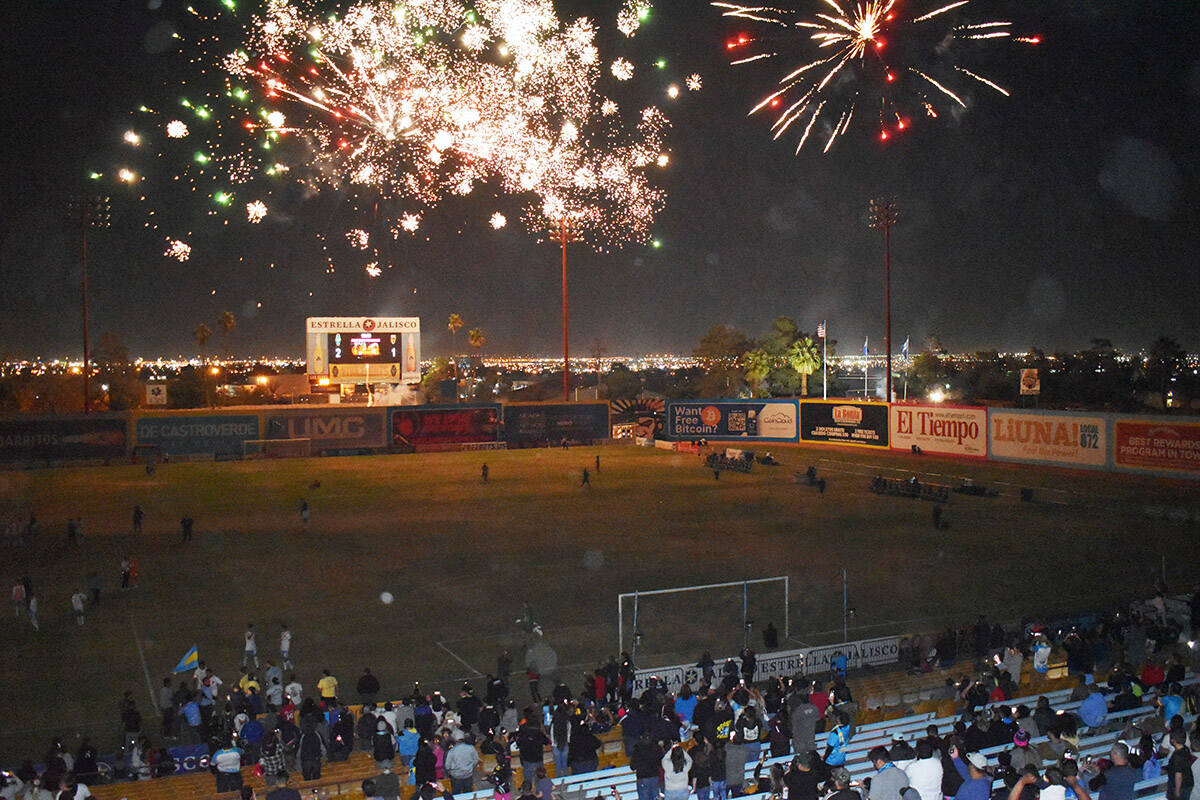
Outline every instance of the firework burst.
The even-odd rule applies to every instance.
[[[325,193],[342,198],[362,217],[330,237],[318,236],[326,253],[334,243],[387,263],[386,240],[416,234],[426,216],[446,200],[486,192],[512,197],[528,230],[541,234],[564,214],[574,218],[580,238],[598,250],[650,239],[650,227],[666,200],[654,178],[666,161],[668,118],[655,106],[620,108],[602,93],[602,83],[615,81],[606,64],[617,65],[618,80],[630,80],[634,72],[633,53],[602,60],[593,20],[560,18],[551,0],[350,0],[332,15],[323,0],[254,0],[257,10],[243,11],[231,2],[203,0],[190,7],[179,39],[193,66],[176,102],[141,107],[123,144],[178,165],[165,187],[212,198],[213,208],[205,213],[231,225],[224,209],[244,206],[248,225],[264,223],[269,213],[286,220],[289,206]],[[647,0],[626,0],[618,11],[617,28],[631,38],[651,15]],[[121,167],[116,179],[131,185],[146,179],[147,206],[165,200],[146,172]],[[150,211],[149,228],[164,234],[168,213]],[[508,220],[489,211],[478,222],[498,230]]]
[[[784,29],[786,33],[756,37],[742,32],[726,43],[735,65],[790,57],[799,42],[813,52],[779,79],[777,88],[759,101],[749,113],[774,113],[772,129],[777,140],[790,130],[798,133],[797,154],[812,137],[826,153],[849,128],[857,110],[876,124],[880,142],[906,130],[917,117],[935,118],[947,107],[966,108],[964,81],[976,83],[1008,97],[1009,92],[998,83],[962,66],[957,59],[964,45],[994,40],[1038,45],[1041,37],[1017,35],[1010,21],[971,22],[962,17],[971,0],[955,0],[914,13],[895,0],[822,0],[820,11],[808,17],[794,11],[713,1],[723,16]]]

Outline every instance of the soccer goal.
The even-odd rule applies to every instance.
[[[311,438],[288,438],[282,439],[248,440],[243,442],[243,455],[250,458],[269,458],[306,457],[311,455]]]
[[[774,577],[622,593],[618,595],[618,651],[640,652],[645,656],[664,656],[677,654],[693,659],[698,651],[708,650],[715,653],[749,645],[758,648],[751,638],[760,634],[770,622],[778,633],[781,643],[790,635],[789,603],[790,583],[788,576]]]

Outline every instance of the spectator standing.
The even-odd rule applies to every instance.
[[[1189,800],[1194,783],[1192,773],[1192,762],[1196,760],[1186,746],[1186,733],[1180,729],[1175,729],[1170,731],[1169,739],[1172,750],[1165,771],[1167,778],[1166,794],[1167,800]]]
[[[38,599],[36,595],[30,594],[27,600],[27,611],[31,625],[35,631],[40,631],[40,625],[38,617]]]
[[[643,732],[634,747],[630,760],[630,766],[635,774],[638,800],[657,800],[659,793],[659,776],[663,754],[657,743],[652,741],[648,732]],[[724,763],[718,765],[714,765],[714,769],[724,770]],[[741,768],[744,769],[744,760]]]
[[[916,745],[916,759],[910,762],[904,769],[910,786],[917,790],[922,800],[943,800],[942,790],[943,768],[940,758],[935,755],[932,745],[927,739],[920,739]]]
[[[877,746],[868,753],[868,761],[875,767],[876,772],[872,777],[868,800],[900,800],[902,790],[909,786],[908,776],[893,763],[886,748]]]
[[[71,597],[71,603],[75,619],[79,626],[85,625],[85,606],[86,596],[81,589],[77,589]]]
[[[327,708],[332,708],[336,701],[338,684],[337,680],[331,673],[329,669],[322,669],[322,676],[317,683],[318,692],[319,692],[322,704]]]
[[[1109,769],[1102,773],[1103,782],[1099,792],[1099,800],[1133,800],[1136,783],[1141,780],[1141,773],[1129,765],[1129,746],[1122,742],[1116,742],[1110,750],[1110,758],[1112,765]]]
[[[120,563],[120,571],[121,575],[120,586],[122,590],[128,590],[131,586],[131,565],[129,557],[125,556]]]
[[[598,752],[603,743],[590,730],[585,718],[580,717],[575,724],[571,732],[568,750],[568,761],[572,776],[594,771],[598,768]]]
[[[243,782],[241,771],[243,750],[234,746],[231,741],[226,741],[224,745],[214,753],[211,759],[211,763],[216,772],[216,792],[221,793],[238,791],[242,788]]]
[[[991,779],[987,773],[987,758],[979,753],[970,753],[964,763],[956,746],[951,746],[949,753],[956,770],[963,781],[954,797],[957,800],[989,800],[991,793]]]
[[[381,687],[377,677],[373,675],[369,667],[365,667],[363,673],[357,681],[356,689],[361,706],[369,706],[374,704]]]
[[[850,739],[850,728],[848,720],[845,714],[841,712],[835,712],[836,726],[831,730],[826,738],[826,748],[825,763],[831,767],[837,767],[844,766],[846,759],[845,751]]]
[[[26,592],[24,582],[15,579],[12,588],[12,599],[14,607],[14,616],[19,619],[28,610]]]
[[[387,722],[380,717],[376,724],[376,728],[372,741],[372,750],[377,769],[383,771],[390,770],[396,755],[394,736],[388,728]]]
[[[256,636],[253,623],[248,623],[244,635],[244,650],[243,667],[248,669],[253,661],[253,667],[258,668],[259,664],[257,652]]]
[[[693,760],[687,752],[679,743],[675,743],[670,750],[661,760],[665,800],[687,800],[690,794],[689,773]]]
[[[522,770],[522,788],[528,788],[532,786],[532,780],[538,768],[542,766],[545,747],[550,744],[550,740],[541,729],[532,714],[533,710],[529,708],[529,712],[521,723],[515,735],[515,743],[517,747]]]
[[[326,744],[311,720],[304,718],[298,742],[298,751],[303,779],[307,781],[319,779],[321,775],[322,761],[326,753]]]
[[[175,738],[175,725],[177,713],[177,708],[174,690],[172,689],[170,677],[164,677],[159,691],[158,706],[162,721],[161,729],[164,740]]]
[[[300,502],[300,509],[299,507],[300,519],[302,524],[302,528],[307,529],[310,517],[310,508],[306,499],[302,498]]]
[[[281,663],[282,669],[294,669],[290,656],[291,650],[292,633],[286,624],[282,624],[280,638]]]
[[[798,753],[812,752],[816,750],[815,732],[820,716],[819,710],[811,703],[808,691],[804,690],[793,695],[789,703],[792,709],[790,716],[793,746],[793,752]]]
[[[142,533],[142,525],[144,517],[144,513],[140,505],[134,505],[132,513],[132,523],[133,533],[136,535]]]
[[[474,790],[474,781],[475,773],[479,763],[479,755],[474,745],[474,737],[469,735],[454,744],[446,754],[443,768],[451,783],[451,794],[467,793]]]

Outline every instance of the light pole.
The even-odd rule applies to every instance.
[[[892,402],[892,362],[890,304],[890,229],[897,224],[899,212],[895,198],[878,197],[870,200],[869,215],[869,224],[872,228],[883,231],[885,242],[885,333],[886,363],[885,402]]]
[[[562,274],[561,283],[562,305],[563,374],[563,401],[569,401],[569,349],[568,338],[569,316],[567,279],[567,245],[572,242],[577,241],[577,234],[574,227],[576,221],[569,215],[564,213],[557,221],[556,237],[561,246],[562,260]]]
[[[86,196],[73,198],[69,205],[70,221],[80,229],[80,254],[82,271],[81,292],[81,309],[83,348],[83,413],[90,413],[90,364],[88,302],[87,235],[89,229],[104,229],[109,227],[111,220],[110,198],[103,196]]]

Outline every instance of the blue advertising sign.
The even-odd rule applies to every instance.
[[[560,443],[564,440],[571,444],[581,444],[609,438],[611,434],[609,405],[605,402],[586,403],[536,404],[517,404],[505,405],[503,410],[504,428],[504,439],[510,447],[534,447]]]
[[[708,439],[715,440],[783,441],[796,441],[798,437],[799,403],[795,400],[767,400],[745,401],[715,400],[696,400],[692,401],[668,401],[666,408],[666,435],[672,438],[686,440]]]
[[[215,415],[211,416],[153,415],[138,418],[136,424],[137,446],[157,446],[168,455],[242,455],[244,441],[260,439],[259,419],[254,415]]]

